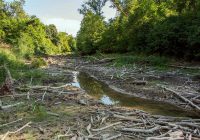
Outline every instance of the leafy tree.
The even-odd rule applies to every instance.
[[[4,0],[0,0],[0,41],[2,41],[11,45],[12,45],[12,50],[24,57],[30,57],[34,55],[53,54],[58,54],[67,52],[71,50],[68,42],[69,38],[65,33],[58,33],[57,29],[56,29],[55,25],[49,25],[47,26],[42,23],[36,16],[28,16],[23,9],[23,6],[25,2],[24,0],[16,0],[12,2],[8,3],[3,1]]]
[[[89,12],[91,12],[97,15],[101,16],[103,14],[102,9],[105,5],[107,1],[108,0],[87,0],[89,1],[84,2],[81,7],[82,8],[78,9],[80,13],[81,14],[85,15]]]
[[[126,38],[124,34],[125,34],[124,29],[124,25],[126,22],[126,20],[119,17],[116,18],[111,20],[110,20],[109,24],[108,24],[106,29],[104,33],[102,35],[102,39],[100,43],[100,45],[101,47],[99,48],[101,52],[108,53],[127,52],[127,49],[128,47]]]
[[[21,18],[25,18],[26,16],[26,14],[24,10],[23,9],[23,5],[25,4],[25,0],[14,0],[14,1],[10,3],[8,7],[9,9],[9,13],[12,17]]]
[[[84,54],[93,53],[97,51],[108,53],[122,53],[130,51],[139,53],[156,54],[162,55],[173,56],[179,58],[184,58],[188,60],[200,60],[200,42],[199,44],[200,36],[199,32],[200,10],[200,0],[110,0],[113,5],[112,7],[116,8],[120,13],[117,17],[111,20],[106,24],[105,23],[102,31],[98,35],[99,41],[94,40],[94,31],[99,29],[100,25],[92,26],[94,25],[89,23],[93,20],[96,20],[92,23],[99,24],[104,21],[98,21],[95,15],[99,15],[101,16],[100,12],[94,12],[93,7],[88,5],[85,6],[84,14],[84,18],[82,22],[80,30],[77,37],[77,46],[78,50]],[[90,11],[94,16],[90,16],[86,11]]]
[[[77,51],[76,44],[76,40],[72,35],[68,35],[68,43],[71,50],[72,51]]]
[[[102,33],[104,32],[105,28],[105,22],[103,21],[103,17],[102,17],[91,12],[88,12],[84,17],[81,23],[81,28],[77,35],[77,48],[81,53],[82,54],[90,54],[94,53],[98,50],[99,46],[99,42],[101,41],[102,37]]]
[[[63,53],[64,55],[64,53],[68,53],[72,50],[71,49],[69,45],[69,39],[67,33],[63,32],[60,32],[58,35],[60,49],[62,50],[60,50],[62,54]]]
[[[58,45],[59,41],[58,40],[58,32],[56,26],[52,24],[51,24],[47,26],[46,27],[46,33],[48,38],[52,41],[54,45]]]

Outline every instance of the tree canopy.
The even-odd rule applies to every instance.
[[[28,57],[32,55],[51,54],[63,54],[67,53],[71,51],[71,47],[75,48],[75,46],[72,46],[73,39],[71,39],[72,37],[65,33],[59,33],[57,30],[56,26],[52,24],[50,25],[44,25],[40,20],[40,19],[35,16],[30,16],[24,11],[23,7],[26,1],[22,0],[16,0],[12,2],[5,2],[4,0],[0,0],[0,41],[11,45],[12,46],[12,50],[18,53],[22,56]]]
[[[197,0],[110,0],[112,3],[112,7],[116,9],[120,14],[106,23],[102,14],[102,9],[105,4],[106,0],[99,0],[98,3],[104,3],[100,8],[99,12],[94,12],[93,7],[97,7],[100,6],[96,3],[96,0],[89,0],[82,5],[82,7],[87,7],[85,11],[80,13],[84,15],[80,30],[77,37],[77,46],[81,53],[85,49],[84,54],[89,54],[98,52],[111,53],[116,53],[133,52],[160,55],[172,56],[178,58],[183,58],[189,60],[200,60],[200,32],[199,28],[200,18],[200,2]],[[102,20],[96,20],[97,17]],[[97,36],[98,39],[93,39]],[[93,3],[91,5],[87,3]],[[94,24],[90,23],[93,21]]]

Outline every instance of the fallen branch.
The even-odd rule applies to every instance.
[[[105,139],[106,140],[111,140],[116,139],[122,136],[121,133],[120,134],[113,136],[110,137]]]
[[[176,125],[179,125],[192,127],[200,129],[200,125],[192,124],[193,123],[182,122],[178,122],[180,123],[176,123]]]
[[[162,139],[165,138],[165,136],[167,136],[170,132],[171,134],[172,130],[169,130],[169,131],[161,135],[153,137],[149,137],[145,140],[159,140],[161,137]]]
[[[200,67],[191,67],[181,66],[171,65],[167,65],[170,67],[178,68],[185,69],[198,70],[200,70]]]
[[[0,125],[0,128],[3,127],[10,125],[14,123],[16,123],[22,121],[23,119],[22,118],[17,120],[4,124]]]
[[[24,102],[20,102],[15,104],[3,106],[1,104],[0,109],[7,109],[18,106],[24,104]]]
[[[170,92],[171,92],[177,96],[184,101],[189,104],[200,112],[200,107],[195,104],[188,99],[182,96],[177,92],[172,89],[162,86],[159,86],[162,88]]]
[[[127,128],[122,128],[122,131],[129,132],[142,133],[154,133],[156,131],[163,129],[170,129],[170,127],[166,126],[157,126],[155,127],[154,127],[150,129],[141,129]]]
[[[129,116],[126,117],[121,115],[113,114],[113,117],[116,118],[120,119],[125,120],[136,122],[142,122],[143,124],[143,122],[141,119],[137,119]]]
[[[3,136],[1,139],[1,140],[5,140],[7,136],[14,134],[15,134],[21,131],[27,127],[30,127],[30,124],[33,122],[29,122],[17,130],[12,132],[9,131],[4,135]]]
[[[48,115],[50,115],[54,116],[59,117],[59,114],[51,112],[47,112]]]
[[[113,126],[121,124],[123,122],[117,122],[112,124],[111,124],[107,126],[97,129],[90,129],[95,132],[96,132],[104,130]]]

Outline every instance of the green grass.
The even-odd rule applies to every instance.
[[[123,67],[121,66],[131,67],[136,65],[147,66],[152,66],[159,70],[166,70],[169,68],[166,66],[175,60],[166,57],[162,57],[154,55],[150,55],[150,56],[143,54],[136,54],[132,53],[122,54],[107,54],[97,53],[97,54],[90,56],[85,56],[86,60],[91,62],[100,60],[106,58],[115,58],[115,60],[112,65],[113,65],[117,67]]]
[[[117,55],[112,55],[109,57],[113,57],[117,59],[114,62],[116,67],[117,66],[125,66],[123,65],[129,66],[137,64],[142,65],[148,65],[157,67],[161,69],[167,68],[166,67],[166,66],[171,60],[165,57],[156,56],[152,55],[148,56],[146,55],[130,54],[121,54]]]
[[[26,82],[30,82],[32,78],[33,82],[33,83],[37,83],[41,82],[42,79],[45,75],[42,71],[37,68],[44,65],[46,65],[46,64],[43,59],[39,58],[40,59],[33,59],[34,65],[26,65],[25,63],[25,59],[24,59],[19,56],[18,56],[11,51],[12,50],[2,49],[0,47],[0,85],[5,81],[6,73],[3,66],[6,65],[10,71],[12,78],[18,81]]]
[[[48,65],[47,64],[47,62],[42,58],[37,58],[33,59],[33,60],[31,64],[31,68],[36,68],[44,66]]]
[[[32,114],[34,118],[33,117],[33,121],[38,122],[43,121],[48,118],[46,117],[48,116],[46,108],[44,106],[37,104],[34,105],[34,109],[32,113]]]

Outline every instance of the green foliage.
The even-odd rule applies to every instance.
[[[45,107],[41,105],[36,103],[34,106],[33,115],[34,116],[33,120],[38,122],[42,121],[46,119],[47,116],[48,118],[48,115]]]
[[[93,14],[92,12],[88,12],[84,17],[81,23],[81,28],[77,35],[77,47],[78,51],[82,54],[92,54],[96,52],[98,50],[99,44],[102,38],[102,33],[104,32],[105,28],[105,22],[103,21],[103,17],[102,17],[98,15]]]
[[[124,55],[118,56],[116,60],[115,61],[115,65],[118,66],[131,65],[136,64],[151,65],[158,67],[162,67],[167,65],[169,62],[169,60],[165,57],[153,56],[141,55],[135,54],[137,55],[131,54],[133,55],[129,54],[126,54],[128,55]]]
[[[1,0],[0,3],[0,41],[7,43],[12,45],[14,51],[21,56],[28,58],[32,57],[34,55],[41,55],[48,54],[46,55],[58,54],[62,54],[68,52],[66,51],[71,51],[71,48],[72,44],[69,45],[68,41],[65,40],[69,40],[73,37],[66,35],[66,37],[63,35],[59,36],[59,34],[63,34],[64,33],[59,33],[56,28],[55,25],[51,25],[45,26],[37,17],[33,16],[28,16],[25,12],[23,8],[23,6],[25,2],[24,0],[16,0],[12,2],[8,3]]]
[[[108,0],[89,0],[85,2],[83,2],[85,3],[81,5],[81,9],[78,9],[80,14],[86,15],[88,12],[92,12],[94,14],[101,16],[103,14],[102,9],[105,5],[107,1]]]
[[[45,74],[39,70],[29,67],[31,66],[25,65],[23,59],[19,56],[15,56],[17,55],[10,50],[1,48],[2,46],[1,44],[0,46],[0,85],[5,81],[5,77],[6,75],[5,71],[3,67],[4,63],[7,66],[10,71],[12,76],[15,80],[23,82],[27,82],[27,80],[29,85],[30,79],[34,80],[32,82],[32,84],[37,84],[41,82],[43,77],[45,77]],[[41,60],[42,65],[47,64],[43,61],[45,60]]]
[[[191,15],[186,15],[188,16],[171,17],[160,23],[160,22],[155,25],[150,31],[147,38],[148,44],[149,47],[147,51],[151,53],[158,53],[161,55],[170,55],[175,56],[179,58],[184,58],[188,60],[200,59],[200,30],[199,24],[200,20],[200,17],[193,16]]]
[[[108,22],[102,30],[98,31],[98,35],[99,41],[94,41],[94,31],[99,29],[101,27],[100,24],[104,21],[95,19],[101,14],[92,11],[93,16],[89,16],[90,14],[84,12],[84,18],[81,25],[77,40],[77,46],[78,50],[83,54],[89,54],[94,53],[98,51],[106,53],[123,53],[127,52],[144,53],[150,55],[155,55],[175,57],[180,59],[193,60],[200,60],[200,37],[200,31],[199,27],[200,19],[200,0],[169,0],[165,1],[151,0],[112,0],[113,7],[117,8],[117,10],[121,12],[118,16]],[[85,9],[90,9],[94,7],[86,4],[87,8]],[[89,23],[92,21],[96,26]]]
[[[100,46],[102,46],[98,49],[102,52],[107,53],[114,53],[121,52],[119,53],[127,52],[128,47],[127,43],[127,39],[124,37],[126,33],[122,30],[124,30],[124,26],[123,26],[126,21],[126,19],[122,19],[118,17],[115,19],[111,20],[109,24],[108,24],[106,29],[104,33],[103,31],[102,37],[102,41],[101,39]]]
[[[54,45],[58,45],[59,41],[58,36],[58,32],[56,26],[52,24],[51,24],[47,26],[46,27],[46,31],[47,37],[51,40]]]
[[[6,65],[10,70],[14,78],[18,75],[18,74],[17,70],[21,69],[22,70],[28,68],[24,65],[23,61],[20,60],[18,56],[18,59],[15,54],[14,55],[11,51],[4,49],[0,48],[0,83],[4,82],[5,76],[5,72],[3,66]],[[1,45],[0,45],[1,48],[3,46]]]
[[[58,35],[59,42],[60,50],[61,53],[66,54],[70,52],[71,51],[70,42],[69,44],[70,37],[68,37],[68,35],[64,32],[60,32]]]
[[[48,65],[47,64],[46,61],[42,58],[36,58],[32,61],[31,66],[33,68],[38,68],[44,66]]]
[[[76,43],[76,39],[71,35],[68,35],[68,41],[69,47],[71,50],[71,51],[75,52],[77,49]]]

